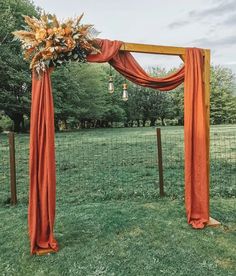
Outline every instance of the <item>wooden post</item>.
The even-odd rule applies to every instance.
[[[164,188],[163,171],[162,155],[162,151],[161,136],[161,130],[160,128],[156,128],[157,142],[157,146],[158,162],[159,178],[159,188],[160,196],[163,197],[164,195]]]
[[[204,86],[205,98],[205,102],[206,122],[206,130],[207,138],[206,136],[207,144],[207,169],[208,189],[208,200],[210,195],[209,193],[210,185],[209,187],[210,179],[210,51],[209,49],[205,49],[204,52],[205,53],[204,58]]]
[[[206,130],[207,138],[206,136],[207,150],[207,169],[208,189],[208,203],[210,207],[209,201],[210,199],[210,50],[205,48],[204,53],[204,86],[205,98],[204,96],[205,102],[206,122]],[[210,217],[210,211],[208,216],[209,220],[207,226],[215,227],[220,225],[220,222]]]
[[[10,163],[10,179],[11,197],[11,204],[16,205],[17,203],[16,183],[16,174],[15,157],[15,143],[14,132],[9,132],[8,137],[9,141],[9,145]]]

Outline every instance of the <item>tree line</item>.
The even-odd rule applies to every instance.
[[[163,92],[138,86],[128,82],[128,90],[129,98],[127,102],[122,101],[122,85],[125,80],[121,75],[114,70],[111,71],[113,77],[115,90],[113,94],[108,94],[108,84],[110,69],[108,65],[71,63],[67,65],[56,68],[52,74],[52,81],[55,112],[55,129],[68,129],[125,126],[123,127],[166,125],[183,125],[183,84],[171,92]],[[0,130],[28,131],[30,119],[31,85],[31,73],[28,68],[28,64],[23,60],[19,43],[12,40],[11,32],[20,28],[24,23],[21,14],[39,17],[40,9],[35,7],[32,1],[0,0],[1,11],[0,16],[0,45],[1,49],[0,54]],[[235,77],[230,69],[212,65],[211,70],[211,124],[236,123],[236,96]],[[148,73],[154,76],[163,76],[171,73],[162,68],[154,68]]]

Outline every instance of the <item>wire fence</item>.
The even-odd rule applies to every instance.
[[[143,198],[148,199],[157,199],[159,195],[159,184],[157,150],[157,138],[155,129],[146,130],[142,131],[120,129],[108,130],[91,130],[56,134],[56,156],[57,178],[57,201],[61,203],[68,202],[76,203],[94,201],[129,199]],[[212,197],[221,197],[232,198],[236,196],[236,126],[211,129],[211,153],[210,172],[211,178],[210,193]],[[166,196],[177,198],[182,198],[184,194],[184,152],[183,129],[177,128],[162,128],[162,147],[164,178],[164,188]],[[29,183],[28,172],[29,140],[29,135],[15,135],[17,193],[19,202],[25,204],[28,200],[28,187]],[[9,153],[9,147],[7,135],[1,134],[0,139],[0,202],[7,202],[10,194]]]

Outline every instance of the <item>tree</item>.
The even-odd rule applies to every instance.
[[[105,90],[105,81],[104,83],[105,76],[104,71],[101,65],[93,64],[84,64],[72,63],[56,69],[52,76],[53,91],[55,110],[55,117],[56,125],[59,121],[63,121],[66,127],[69,119],[75,126],[79,124],[83,127],[95,126],[97,120],[102,120],[108,109],[106,98],[108,96]]]
[[[22,14],[26,14],[32,16],[38,16],[38,11],[31,1],[25,0],[21,1],[13,0],[0,0],[0,9],[1,7],[0,20],[1,24],[0,29],[0,48],[1,46],[0,56],[0,109],[14,121],[14,131],[17,132],[24,129],[24,115],[29,115],[30,105],[31,75],[28,64],[24,61],[22,56],[19,42],[12,41],[13,37],[11,33],[13,31],[20,28],[24,24]]]
[[[231,123],[236,122],[236,98],[234,95],[234,91],[236,91],[234,75],[230,69],[219,66],[211,67],[211,86],[210,103],[211,101],[210,110],[210,114],[211,122],[214,124]]]
[[[170,92],[171,102],[171,119],[176,119],[178,123],[178,125],[183,125],[184,123],[184,87],[182,83],[181,85],[176,88],[172,91]]]

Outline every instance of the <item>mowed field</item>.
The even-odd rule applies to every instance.
[[[184,203],[184,182],[183,129],[179,127],[162,127],[162,136],[165,197],[160,199],[158,188],[157,151],[155,128],[148,128],[83,130],[75,132],[56,133],[57,191],[57,207],[55,233],[60,245],[60,251],[56,254],[40,257],[29,255],[29,246],[27,232],[28,172],[28,135],[16,135],[17,192],[19,204],[15,207],[11,207],[8,202],[9,194],[9,169],[7,137],[3,133],[0,137],[0,269],[2,275],[236,275],[236,199],[236,126],[220,126],[211,128],[211,216],[221,221],[223,226],[216,228],[208,228],[198,231],[192,229],[186,222]]]

